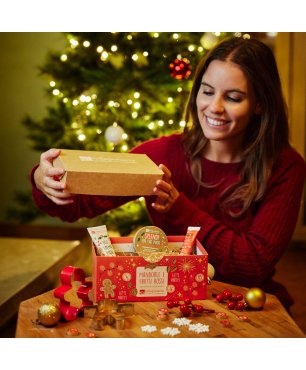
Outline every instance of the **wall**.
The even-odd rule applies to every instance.
[[[26,138],[27,131],[21,124],[22,118],[27,114],[38,119],[45,115],[47,105],[51,103],[45,92],[48,82],[38,75],[38,66],[43,65],[45,56],[49,50],[61,50],[64,46],[65,39],[62,33],[23,33],[19,32],[7,33],[1,32],[0,38],[0,155],[1,180],[0,185],[0,223],[8,222],[5,216],[7,207],[12,203],[15,190],[26,190],[30,189],[28,178],[28,173],[32,167],[39,159],[39,153],[29,149],[29,144]]]

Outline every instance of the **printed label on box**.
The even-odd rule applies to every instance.
[[[167,296],[168,277],[167,266],[157,266],[151,270],[144,267],[136,267],[136,281],[137,297],[144,297],[163,296]]]
[[[109,158],[101,157],[83,156],[79,156],[80,161],[100,162],[105,163],[117,163],[132,164],[136,164],[136,160],[132,159],[118,158]]]

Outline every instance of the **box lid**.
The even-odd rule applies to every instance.
[[[145,154],[108,152],[75,150],[61,149],[61,155],[53,161],[53,166],[65,169],[66,173],[62,180],[66,183],[66,190],[72,193],[79,194],[106,195],[150,195],[157,179],[161,178],[163,173],[159,167]]]

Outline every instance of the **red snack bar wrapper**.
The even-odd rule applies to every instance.
[[[200,227],[193,227],[189,226],[187,230],[186,236],[184,240],[183,245],[180,252],[180,255],[190,255],[192,251],[196,238],[197,235],[200,229]]]

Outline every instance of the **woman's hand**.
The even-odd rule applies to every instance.
[[[64,192],[65,186],[66,185],[59,181],[65,172],[63,169],[53,167],[53,160],[60,155],[60,149],[51,149],[41,154],[40,158],[40,162],[34,174],[34,179],[37,189],[44,193],[46,196],[56,204],[61,205],[65,205],[73,203],[72,194]]]
[[[163,178],[157,181],[155,186],[153,192],[156,196],[155,202],[151,204],[153,208],[157,211],[161,213],[165,213],[169,211],[172,207],[179,195],[179,193],[172,183],[170,170],[164,165],[160,163],[159,167],[164,173]]]

